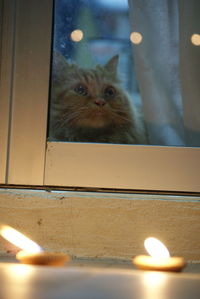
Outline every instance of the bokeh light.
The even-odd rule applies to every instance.
[[[78,29],[75,30],[71,32],[71,37],[72,41],[77,42],[79,42],[83,39],[84,35],[82,31]]]
[[[192,44],[194,44],[196,46],[200,46],[200,34],[194,34],[191,36],[191,40]]]
[[[137,32],[132,32],[130,35],[130,39],[133,44],[140,44],[141,43],[143,38],[141,33]]]

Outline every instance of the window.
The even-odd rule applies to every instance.
[[[139,144],[147,143],[147,136],[144,126],[144,122],[140,116],[140,99],[138,91],[138,87],[133,70],[133,64],[132,48],[130,38],[130,28],[128,4],[128,0],[118,0],[117,4],[113,1],[64,1],[55,1],[54,24],[52,81],[50,103],[50,121],[49,140],[54,141],[89,142],[123,144]]]
[[[0,135],[4,150],[0,157],[4,164],[0,175],[1,183],[31,185],[44,185],[78,187],[112,188],[150,190],[200,192],[199,182],[200,152],[198,147],[190,147],[160,146],[160,144],[144,145],[66,142],[46,141],[47,127],[49,85],[53,10],[53,1],[27,1],[23,0],[17,1],[0,1],[4,5],[1,50],[1,88],[1,97],[0,102],[1,108],[1,128],[5,128]],[[91,44],[94,49],[99,49],[98,40],[93,40]],[[185,0],[180,8],[185,11]],[[129,1],[129,10],[132,5],[135,1]],[[7,82],[8,86],[5,85],[5,78],[8,78]],[[182,50],[184,55],[187,48]],[[199,51],[197,46],[194,51]],[[139,53],[135,53],[138,58]]]

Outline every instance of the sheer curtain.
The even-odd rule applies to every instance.
[[[143,106],[145,119],[151,144],[156,145],[195,146],[200,146],[200,47],[196,46],[191,43],[191,36],[194,34],[200,34],[200,20],[199,16],[200,8],[200,0],[161,0],[129,0],[131,31],[141,33],[143,38],[141,43],[137,45],[133,45],[133,50],[136,70]]]

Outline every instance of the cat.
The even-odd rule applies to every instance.
[[[120,86],[120,81],[117,74],[117,70],[119,55],[113,57],[103,66],[98,65],[92,69],[84,69],[73,63],[68,63],[60,53],[55,52],[52,70],[51,107],[50,108],[50,121],[49,140],[61,141],[80,142],[114,143],[125,144],[147,144],[147,136],[145,131],[144,124],[137,110],[132,105],[126,92]]]

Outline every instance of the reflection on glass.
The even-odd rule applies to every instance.
[[[198,85],[194,76],[198,75],[198,65],[193,62],[187,70],[187,62],[189,58],[185,58],[185,44],[199,45],[199,33],[186,37],[184,33],[188,24],[184,19],[184,11],[180,10],[176,1],[171,4],[159,0],[155,8],[150,3],[124,0],[110,0],[55,0],[53,50],[49,122],[49,140],[75,142],[96,142],[126,144],[142,144],[182,146],[200,146],[200,135],[199,100],[200,94]],[[187,52],[194,61],[197,56],[197,52],[192,52],[197,47],[192,47],[191,52]]]
[[[200,34],[194,34],[191,36],[191,40],[192,44],[194,44],[196,46],[200,46]]]
[[[141,33],[137,32],[132,32],[130,35],[130,39],[133,44],[140,44],[142,41],[142,37]]]
[[[84,35],[82,31],[78,29],[77,30],[73,30],[71,33],[71,40],[75,42],[79,42],[83,39]]]

